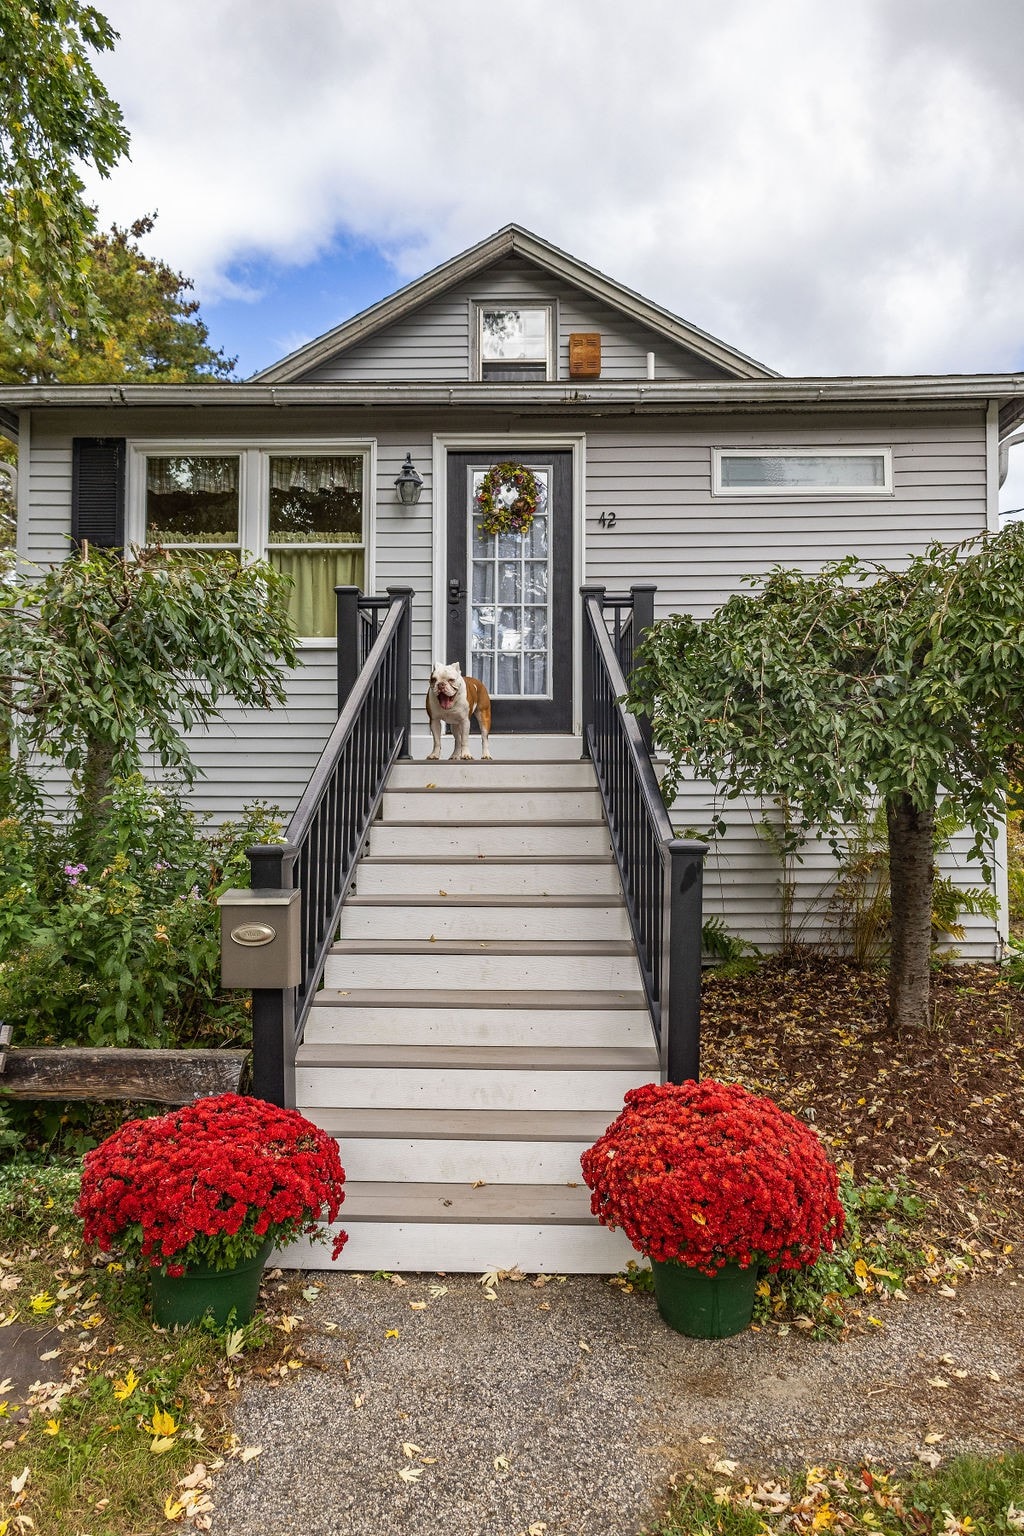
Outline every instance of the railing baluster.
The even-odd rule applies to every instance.
[[[675,839],[650,757],[650,722],[638,720],[621,704],[640,634],[654,621],[654,586],[635,585],[629,595],[609,594],[602,585],[583,586],[583,753],[594,762],[661,1058],[663,1076],[675,1083],[697,1075],[699,1068],[699,1004],[701,941],[701,877],[706,845]]]
[[[301,985],[288,991],[253,991],[253,1071],[255,1095],[283,1105],[294,1105],[295,1055],[352,880],[354,871],[396,756],[407,751],[410,724],[411,630],[412,588],[390,588],[388,598],[364,598],[356,588],[337,588],[339,718],[287,829],[283,844],[249,849],[252,888],[300,889],[299,927],[303,974]]]

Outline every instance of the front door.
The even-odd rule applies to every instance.
[[[535,452],[504,448],[488,452],[449,454],[447,492],[447,650],[443,660],[460,662],[464,672],[483,681],[495,702],[493,728],[497,734],[520,732],[568,732],[572,730],[573,637],[572,456],[569,451]],[[484,534],[475,498],[491,465],[511,459],[532,469],[538,483],[538,509],[530,529],[524,533]]]

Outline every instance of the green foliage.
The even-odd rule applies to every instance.
[[[798,1318],[814,1338],[844,1325],[842,1302],[851,1298],[885,1297],[901,1287],[909,1276],[920,1272],[928,1262],[925,1246],[917,1230],[926,1213],[924,1203],[904,1182],[891,1185],[872,1180],[858,1186],[845,1166],[840,1175],[840,1195],[846,1219],[843,1240],[830,1254],[823,1253],[812,1267],[773,1275],[760,1282],[755,1317],[783,1321]]]
[[[761,1479],[692,1473],[674,1493],[667,1517],[651,1536],[777,1536],[795,1529],[810,1531],[867,1530],[878,1536],[946,1536],[969,1532],[981,1536],[1020,1530],[1020,1511],[1024,1503],[1024,1452],[992,1456],[963,1456],[932,1473],[918,1468],[902,1473],[872,1466],[812,1468],[800,1473],[779,1472]]]
[[[178,795],[155,789],[138,777],[113,783],[109,818],[95,846],[95,862],[87,866],[75,841],[75,829],[54,825],[30,797],[0,821],[0,1017],[14,1025],[17,1044],[70,1044],[155,1046],[245,1043],[249,1019],[242,996],[219,992],[219,928],[216,898],[224,888],[247,882],[246,847],[273,839],[281,829],[266,807],[248,807],[241,822],[226,824],[207,837]]]
[[[1011,927],[1024,936],[1024,815],[1019,809],[1012,812],[1008,819],[1008,861],[1009,917]]]
[[[873,795],[884,801],[906,795],[919,810],[931,807],[942,789],[955,815],[983,841],[995,835],[1008,786],[1007,763],[1024,723],[1024,526],[1011,524],[1000,533],[951,548],[935,544],[898,572],[849,556],[812,575],[776,568],[757,593],[736,595],[706,622],[681,613],[657,624],[645,634],[629,700],[630,709],[650,714],[659,744],[669,754],[668,792],[673,793],[685,765],[735,794],[785,795],[811,824],[837,832]]]
[[[839,936],[843,945],[857,965],[872,966],[888,957],[891,923],[890,856],[884,809],[863,810],[846,830],[840,845],[839,864],[825,921]],[[995,921],[999,906],[993,891],[986,887],[961,887],[950,876],[936,872],[932,892],[932,941],[962,940],[966,933],[960,920],[964,914],[981,914]],[[935,853],[943,853],[961,826],[947,803],[937,811],[935,830]]]
[[[89,235],[85,270],[103,315],[102,325],[95,317],[82,316],[71,331],[57,337],[46,331],[36,339],[0,332],[0,382],[58,381],[65,383],[152,381],[170,383],[229,378],[236,362],[210,346],[208,328],[200,316],[191,280],[161,261],[147,256],[137,243],[154,229],[154,216],[145,216],[124,229],[115,224],[108,233]]]
[[[79,165],[90,165],[105,178],[127,150],[128,138],[118,106],[111,100],[93,68],[92,55],[110,50],[118,36],[98,10],[75,0],[0,0],[0,282],[4,295],[3,331],[15,347],[22,343],[33,351],[43,338],[57,344],[78,324],[96,324],[101,316],[89,270],[87,240],[95,219],[84,199]]]
[[[755,593],[734,595],[706,622],[681,613],[651,627],[643,639],[627,702],[631,710],[648,715],[669,764],[663,789],[672,797],[686,768],[732,796],[784,797],[800,818],[836,841],[866,803],[876,800],[886,808],[894,891],[890,1001],[893,1024],[918,1024],[927,1013],[927,989],[918,972],[919,956],[927,954],[931,863],[926,856],[933,810],[941,800],[975,837],[975,853],[983,860],[1000,827],[1013,766],[1024,731],[1024,525],[1010,524],[1000,532],[949,548],[935,543],[897,572],[850,556],[811,574],[776,568]]]
[[[284,702],[285,692],[279,664],[294,665],[296,648],[288,613],[288,583],[265,562],[241,563],[229,553],[179,555],[155,550],[135,550],[127,560],[108,550],[74,556],[36,580],[12,580],[0,587],[0,686],[0,721],[26,748],[61,762],[71,772],[80,826],[101,837],[112,780],[137,774],[146,748],[190,783],[196,776],[183,733],[217,719],[224,696],[254,708]],[[79,851],[95,864],[99,851],[89,841]]]

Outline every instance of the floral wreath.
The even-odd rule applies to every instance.
[[[538,483],[533,472],[523,464],[515,461],[505,461],[489,468],[482,481],[476,499],[482,519],[483,531],[490,536],[507,532],[526,533],[529,529],[537,510],[539,495]],[[516,500],[509,502],[503,494],[510,487],[515,489]]]

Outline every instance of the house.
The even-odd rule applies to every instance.
[[[996,526],[1000,444],[1024,419],[1024,375],[786,378],[513,224],[243,383],[0,388],[1,423],[19,438],[19,554],[38,567],[63,559],[72,539],[256,551],[293,577],[294,614],[304,643],[285,709],[271,714],[233,712],[195,743],[199,805],[212,816],[229,815],[256,796],[295,807],[338,715],[334,587],[411,587],[413,757],[425,757],[428,741],[419,706],[434,658],[460,659],[495,695],[495,763],[451,770],[485,820],[502,816],[507,850],[497,930],[473,930],[481,946],[512,930],[529,892],[512,881],[514,860],[534,854],[530,821],[584,824],[600,800],[579,764],[585,615],[576,595],[584,581],[617,591],[656,583],[655,611],[712,612],[747,576],[779,563],[808,569],[848,551],[895,565],[937,538],[955,542]],[[704,905],[734,932],[769,948],[779,940],[779,863],[758,827],[763,807],[739,805],[705,872]],[[443,824],[420,825],[430,782],[420,777],[390,782],[388,852],[357,887],[363,935],[379,933],[384,898],[435,899],[399,861],[414,846],[432,881],[431,850],[449,841]],[[507,459],[529,466],[545,503],[529,539],[487,539],[474,519],[474,494],[489,467]],[[607,861],[607,836],[599,853],[568,854],[585,865],[561,874],[585,915],[574,942],[613,949],[632,942],[620,914],[600,917],[604,875],[585,860]],[[345,1110],[313,1097],[342,1136],[394,1106],[369,1080],[382,1061],[366,1043],[344,1062],[347,1083],[366,1083],[367,1100]],[[551,1148],[551,1115],[588,1102],[579,1077],[568,1075],[543,1133],[512,1127],[480,1177],[489,1183],[511,1177],[516,1136]],[[797,920],[816,930],[831,866],[826,849],[811,846],[795,871]],[[620,1036],[596,1028],[588,1051],[641,1051],[612,1063],[610,1105],[627,1082],[651,1077],[630,1016]],[[368,988],[382,964],[401,988],[399,945],[419,930],[411,917],[388,950],[370,954],[368,974],[328,964],[328,989]],[[521,1236],[522,1247],[466,1248],[465,1259],[572,1267],[572,1252]],[[394,1020],[381,1004],[379,1026],[425,1081],[408,1040],[435,1038],[429,1018]],[[706,786],[692,784],[672,812],[676,827],[707,828],[713,801]],[[372,1129],[381,1158],[426,1155],[412,1125]],[[559,983],[586,996],[629,988],[620,975],[579,967]],[[435,1122],[431,1190],[448,1185],[457,1138]],[[963,954],[991,959],[1001,942],[995,927],[971,918]],[[484,1024],[449,1044],[448,1077],[473,1073],[464,1056],[488,1036]],[[397,1256],[386,1245],[349,1254],[354,1267],[393,1267]],[[544,1232],[546,1220],[522,1197],[516,1233]],[[449,1251],[443,1226],[418,1255],[424,1268]],[[517,958],[475,993],[515,988]],[[409,1113],[444,1118],[446,1100],[419,1096]],[[563,1175],[592,1126],[580,1122],[572,1157],[550,1152]],[[516,1222],[484,1206],[468,1223]],[[967,885],[977,879],[953,849],[952,867]],[[495,1108],[478,1083],[479,1095],[469,1117]],[[482,888],[466,886],[465,902],[483,901]],[[520,1051],[544,1037],[525,1028]],[[429,1226],[421,1210],[400,1219]],[[329,1049],[310,1066],[328,1071]],[[467,814],[457,796],[446,814]]]

